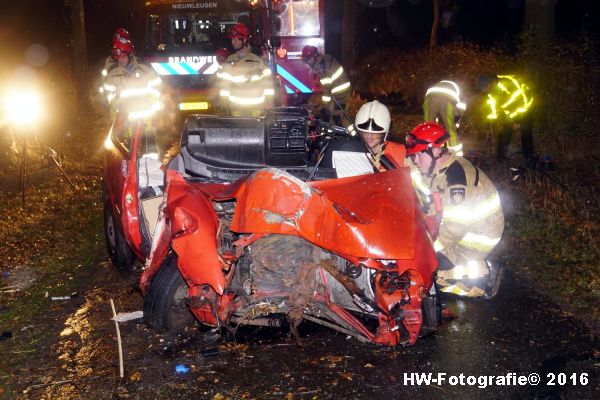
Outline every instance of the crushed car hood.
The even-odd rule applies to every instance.
[[[409,170],[405,168],[374,174],[306,183],[283,171],[273,168],[264,168],[229,185],[215,184],[194,184],[213,200],[220,201],[236,199],[236,209],[230,230],[240,233],[276,233],[300,236],[318,246],[343,255],[358,257],[384,259],[415,259],[415,224],[422,223],[422,218],[417,209],[418,205],[412,186]]]

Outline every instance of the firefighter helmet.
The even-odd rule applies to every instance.
[[[441,147],[448,141],[450,136],[442,126],[431,122],[423,123],[415,127],[412,132],[407,135],[405,139],[405,144],[408,156],[425,151],[434,147]]]
[[[216,55],[217,61],[220,63],[224,63],[228,57],[229,56],[229,52],[226,48],[222,47],[218,49],[217,48]]]
[[[309,45],[303,47],[301,58],[302,57],[303,60],[307,60],[312,57],[316,57],[318,55],[318,51],[317,47]]]
[[[112,39],[113,45],[117,41],[121,39],[126,39],[124,40],[130,41],[131,40],[129,32],[126,29],[122,28],[117,28],[114,32]]]
[[[133,53],[134,47],[131,41],[130,41],[123,38],[116,40],[113,44],[111,57],[115,60],[118,60],[121,56],[125,55],[129,56]]]
[[[391,120],[391,116],[388,108],[383,104],[376,100],[366,103],[360,108],[356,115],[355,122],[356,127],[359,132],[368,133],[376,133],[387,134],[390,128]]]
[[[242,40],[247,39],[250,37],[250,33],[248,28],[245,24],[241,23],[236,23],[236,24],[232,26],[229,30],[228,35],[228,37],[232,39],[235,38]]]

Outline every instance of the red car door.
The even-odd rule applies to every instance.
[[[145,257],[141,250],[141,238],[139,220],[138,178],[137,174],[138,152],[143,123],[127,124],[126,117],[122,115],[117,115],[105,144],[105,161],[103,177],[114,217],[115,229],[119,230],[129,246],[140,259]]]

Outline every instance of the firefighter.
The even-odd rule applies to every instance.
[[[228,34],[235,52],[228,56],[217,75],[220,82],[220,95],[222,107],[233,116],[260,116],[267,106],[271,105],[274,93],[271,70],[262,58],[251,52],[250,33],[248,27],[242,23],[238,23],[231,27]]]
[[[498,136],[497,157],[498,162],[506,160],[506,149],[511,143],[513,132],[520,131],[523,156],[528,160],[532,157],[534,152],[531,107],[533,103],[533,98],[527,85],[520,80],[514,75],[481,75],[478,80],[478,86],[481,91],[486,94],[486,120],[491,124],[500,124],[500,131]]]
[[[459,156],[463,156],[462,147],[462,143],[458,140],[457,130],[460,124],[460,121],[466,109],[466,105],[461,101],[460,94],[460,88],[455,82],[448,80],[442,80],[427,90],[423,104],[424,118],[424,122],[435,122],[443,126],[449,134],[450,138],[448,142],[448,150]]]
[[[388,107],[376,100],[363,104],[356,115],[354,125],[365,144],[369,147],[372,154],[375,166],[381,170],[385,169],[380,164],[382,154],[385,154],[387,158],[391,160],[395,167],[399,167],[404,164],[405,152],[404,146],[394,142],[387,140],[391,124],[391,117]],[[355,131],[352,126],[350,129],[351,134]]]
[[[343,68],[340,64],[333,56],[326,54],[319,54],[318,49],[314,46],[306,45],[302,51],[302,59],[319,77],[323,92],[321,97],[322,103],[321,116],[324,120],[329,121],[341,126],[344,115],[347,111],[352,88],[351,84]],[[336,101],[341,107],[335,106]],[[335,99],[335,103],[332,99]]]
[[[437,282],[442,291],[468,297],[493,297],[497,292],[501,276],[501,271],[498,264],[490,262],[487,256],[500,241],[504,227],[504,218],[498,193],[489,178],[479,169],[464,158],[450,152],[446,146],[449,136],[442,126],[434,123],[424,123],[416,127],[406,138],[405,142],[407,153],[427,182],[432,200],[426,212],[428,222],[435,221],[435,225],[428,223],[429,230],[435,240],[434,247],[438,255],[438,275]]]
[[[134,54],[133,44],[128,40],[118,40],[113,44],[112,57],[117,64],[108,71],[103,87],[112,111],[127,111],[129,120],[144,119],[150,116],[163,107],[160,98],[160,90],[161,80],[151,67],[143,63]]]
[[[117,42],[129,42],[131,41],[129,32],[123,28],[117,28],[113,34],[112,39],[111,54],[105,60],[101,73],[99,92],[104,96],[104,84],[109,71],[116,67],[118,65],[112,54],[112,48],[115,48]]]

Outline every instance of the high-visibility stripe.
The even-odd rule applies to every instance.
[[[300,92],[306,94],[313,93],[313,91],[295,77],[281,66],[282,65],[276,64],[276,72],[293,86],[297,88]]]
[[[334,94],[340,93],[346,90],[350,87],[350,82],[346,82],[333,88],[331,92]]]
[[[158,86],[162,83],[162,81],[159,77],[155,79],[148,82],[147,86],[149,87],[153,87]]]
[[[214,74],[220,65],[216,62],[208,62],[204,61],[197,63],[151,63],[152,68],[160,75],[181,75]]]
[[[123,98],[139,97],[143,96],[152,95],[155,97],[160,97],[160,92],[155,89],[146,87],[143,87],[139,88],[133,88],[125,89],[120,92],[120,97]]]
[[[343,68],[340,66],[336,71],[330,78],[332,84],[335,80],[336,80],[341,76],[343,72]]]
[[[458,243],[460,245],[482,251],[490,251],[498,244],[501,239],[501,237],[492,238],[488,236],[475,233],[469,231]]]
[[[186,63],[180,63],[179,65],[188,73],[193,75],[198,73],[198,70]]]
[[[450,221],[467,224],[483,219],[497,212],[501,207],[500,199],[498,194],[494,193],[491,197],[486,200],[480,202],[474,206],[450,206],[444,209],[444,219]]]
[[[457,153],[461,151],[463,147],[462,143],[459,143],[455,146],[448,146],[448,149],[454,152],[455,153]]]
[[[168,63],[151,63],[152,68],[160,75],[178,75],[178,72]]]
[[[423,178],[422,174],[418,171],[417,170],[413,170],[412,172],[411,170],[411,179],[413,183],[413,186],[420,192],[426,196],[430,196],[431,192],[428,186],[423,182]]]
[[[148,117],[152,115],[163,107],[163,104],[159,102],[155,102],[150,108],[144,110],[140,110],[128,113],[128,119],[131,120],[143,119]]]
[[[433,87],[429,89],[428,89],[426,93],[426,96],[430,96],[429,95],[438,93],[442,94],[447,95],[457,102],[461,102],[456,92],[451,90],[452,89],[437,87]]]
[[[230,95],[228,96],[229,100],[234,103],[241,105],[256,105],[264,103],[265,99],[265,95],[260,96],[256,97],[241,97]]]
[[[219,64],[217,63],[211,63],[202,73],[202,74],[207,75],[215,74],[219,68]]]
[[[439,289],[443,292],[463,296],[467,296],[468,292],[465,291],[459,287],[455,285],[450,285]]]

